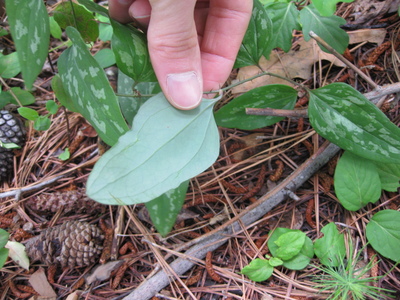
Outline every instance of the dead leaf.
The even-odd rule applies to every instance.
[[[328,60],[337,66],[344,67],[344,63],[331,54],[326,53],[322,51],[314,40],[311,40],[307,42],[302,38],[298,43],[295,50],[291,50],[287,53],[280,54],[275,51],[271,53],[269,61],[262,57],[260,60],[259,64],[263,70],[291,79],[297,78],[306,79],[310,78],[313,64],[320,60]],[[257,87],[273,84],[282,84],[294,86],[285,80],[272,76],[263,76],[233,88],[232,91],[234,94],[246,92]],[[240,69],[237,78],[238,82],[244,80],[260,73],[260,69],[255,66],[248,66]]]
[[[25,246],[18,242],[10,241],[9,240],[5,246],[5,248],[9,248],[9,257],[13,260],[23,268],[27,270],[29,270],[29,259],[27,255],[25,250]]]
[[[29,282],[34,289],[35,291],[39,293],[41,297],[45,297],[49,299],[56,299],[57,295],[50,284],[47,279],[47,277],[43,268],[39,268],[36,272],[31,275],[29,279]]]
[[[111,272],[115,270],[123,264],[124,262],[123,260],[120,260],[116,261],[112,261],[102,265],[99,265],[90,275],[86,277],[86,284],[90,284],[96,281],[103,281],[109,279]]]
[[[76,291],[71,294],[67,296],[66,300],[77,300],[79,299],[79,295]]]
[[[384,28],[379,28],[377,29],[362,29],[348,32],[350,40],[349,39],[349,44],[358,44],[364,42],[375,43],[379,45],[383,43],[384,40],[387,33],[387,30]]]

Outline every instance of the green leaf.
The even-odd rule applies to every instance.
[[[400,212],[393,210],[384,210],[375,214],[370,221],[366,227],[366,232],[367,238],[372,247],[380,254],[385,257],[390,259],[396,262],[400,262]]]
[[[82,37],[85,42],[95,42],[99,34],[99,28],[97,23],[94,19],[93,13],[89,11],[84,7],[71,1],[66,2],[62,2],[58,5],[54,11],[54,18],[63,30],[70,26],[74,26],[80,33]]]
[[[311,239],[306,236],[303,245],[299,253],[292,258],[288,260],[284,261],[283,267],[284,266],[289,269],[295,270],[299,270],[305,268],[309,263],[314,254],[313,249],[313,245]],[[275,242],[281,236],[287,233],[293,233],[300,234],[305,234],[299,230],[295,230],[287,228],[283,228],[277,227],[273,232],[270,237],[268,241],[268,247],[270,251],[273,256],[277,257],[277,254],[279,247]],[[288,246],[290,247],[290,243]]]
[[[103,16],[107,17],[109,16],[108,11],[106,8],[96,3],[91,0],[78,0],[78,2],[84,6],[85,6],[86,9],[92,12],[97,13]]]
[[[0,37],[10,34],[9,33],[5,28],[0,28]]]
[[[262,108],[293,109],[297,98],[297,91],[286,85],[273,84],[253,89],[234,99],[219,110],[215,114],[216,121],[219,126],[230,128],[236,128],[246,130],[256,129],[271,125],[276,123],[285,118],[283,117],[263,116],[247,115],[244,108]]]
[[[257,65],[260,59],[264,53],[269,47],[270,38],[272,35],[272,23],[264,7],[258,0],[254,0],[253,10],[249,25],[243,40],[237,56],[234,68],[240,68],[246,66],[253,65]]]
[[[58,157],[60,160],[65,161],[69,159],[70,157],[70,155],[69,148],[66,148]]]
[[[288,232],[279,236],[275,243],[278,247],[275,252],[274,256],[279,258],[283,260],[288,260],[292,258],[298,254],[303,246],[305,241],[305,234],[300,231],[295,231],[291,232]]]
[[[339,53],[343,53],[347,47],[349,42],[349,35],[339,26],[346,24],[346,22],[343,18],[333,15],[334,16],[325,17],[321,16],[312,4],[303,8],[300,12],[300,22],[302,26],[303,30],[304,38],[308,42],[311,38],[308,32],[312,31],[314,32],[325,41]],[[328,52],[325,48],[321,46],[321,49]]]
[[[38,131],[45,131],[49,129],[51,125],[51,121],[48,117],[44,116],[39,116],[34,122],[34,129]]]
[[[64,107],[73,112],[77,112],[79,111],[77,107],[75,107],[74,102],[65,90],[59,74],[56,74],[53,78],[51,84],[52,89],[54,92],[57,98]]]
[[[17,109],[19,114],[26,119],[33,121],[35,121],[39,116],[38,112],[37,111],[30,108],[25,107],[21,107]]]
[[[273,257],[269,259],[269,262],[272,267],[276,267],[282,265],[283,265],[283,261],[281,259],[274,257]]]
[[[252,261],[251,261],[249,265],[245,266],[241,271],[241,274],[245,275],[252,280],[257,282],[261,282],[266,280],[272,275],[273,271],[273,266],[271,266],[268,260],[260,259],[261,258],[257,258]]]
[[[2,55],[0,52],[0,77],[5,78],[12,78],[14,77],[21,72],[21,68],[20,66],[17,52],[14,52],[8,55]]]
[[[334,83],[324,87],[310,91],[310,101],[308,111],[311,124],[320,135],[342,148],[360,156],[368,159],[383,163],[400,163],[400,129],[395,125],[376,107],[370,102],[360,93],[348,85],[343,83]]]
[[[111,42],[112,44],[112,49],[114,52],[118,68],[127,75],[137,82],[152,82],[157,81],[155,75],[153,68],[150,61],[150,57],[148,51],[146,36],[138,30],[130,26],[121,24],[111,19],[111,24],[113,28],[113,34]]]
[[[348,210],[355,211],[367,205],[369,202],[374,203],[378,200],[381,194],[381,185],[378,173],[375,164],[368,160],[346,151],[340,159],[335,170],[334,183],[335,192],[341,204]]]
[[[33,95],[29,92],[20,88],[21,87],[14,87],[10,89],[11,91],[2,92],[0,95],[0,107],[4,107],[6,105],[10,103],[17,105],[29,105],[34,103],[35,99]],[[19,102],[17,102],[11,93],[12,92],[15,96]]]
[[[170,232],[172,228],[175,223],[177,217],[182,208],[186,196],[187,188],[188,190],[189,181],[184,181],[177,189],[173,189],[150,201],[145,203],[146,207],[148,211],[153,224],[159,233],[164,237]]]
[[[336,10],[337,3],[342,2],[350,3],[354,1],[355,0],[313,0],[312,2],[315,7],[322,16],[330,16],[334,14]]]
[[[213,106],[217,100],[203,99],[199,107],[188,111],[179,110],[171,106],[163,94],[159,94],[144,102],[134,120],[132,129],[120,138],[117,144],[104,154],[96,164],[87,182],[87,193],[92,199],[105,204],[123,204],[128,205],[136,203],[144,203],[152,200],[166,192],[177,187],[183,182],[197,175],[214,163],[219,153],[219,133],[212,114]]]
[[[9,240],[5,248],[8,248],[9,252],[8,254],[10,258],[14,260],[19,266],[27,270],[29,270],[29,259],[27,255],[25,250],[25,246],[18,242],[10,241]]]
[[[50,30],[50,34],[55,38],[57,39],[61,39],[62,37],[62,30],[59,24],[55,21],[54,16],[51,16],[49,19]]]
[[[110,41],[112,37],[113,31],[112,27],[110,23],[110,19],[107,17],[98,14],[97,17],[100,23],[99,26],[99,39],[102,41],[107,42],[105,41]]]
[[[56,102],[52,100],[50,100],[46,102],[46,106],[47,112],[48,110],[50,114],[56,114],[58,110],[59,107],[58,106]]]
[[[271,49],[278,47],[287,52],[291,49],[293,36],[292,34],[293,30],[301,30],[301,26],[298,22],[299,12],[294,4],[295,3],[272,3],[265,8],[272,22],[272,34],[270,44]]]
[[[376,165],[379,176],[381,183],[381,188],[387,191],[393,192],[397,192],[397,190],[400,186],[400,165],[398,164],[374,164]]]
[[[0,251],[0,269],[2,268],[7,260],[9,252],[10,251],[6,248],[1,248]]]
[[[345,244],[344,235],[339,233],[335,224],[336,223],[330,223],[323,227],[320,231],[325,235],[321,238],[315,240],[314,245],[314,251],[316,256],[320,259],[321,263],[327,266],[332,267],[338,267],[342,263],[344,258],[346,254],[346,249]]]
[[[49,23],[49,17],[43,0],[32,0],[28,1],[16,0],[6,0],[6,8],[10,29],[17,52],[26,88],[30,90],[36,78],[41,71],[44,63],[47,57],[50,36]]]
[[[7,244],[9,237],[9,233],[6,231],[2,229],[0,229],[0,248],[2,248]]]
[[[123,118],[118,105],[118,100],[114,93],[104,72],[96,61],[89,52],[78,31],[71,27],[67,27],[67,33],[73,44],[73,46],[64,51],[60,57],[58,62],[59,72],[66,94],[74,101],[74,105],[85,118],[90,122],[104,142],[110,145],[114,145],[120,136],[129,129]]]
[[[106,68],[111,66],[115,64],[116,62],[114,53],[111,49],[107,48],[103,48],[105,49],[102,49],[95,54],[94,57],[102,68]]]
[[[139,109],[142,104],[153,95],[154,95],[162,91],[158,83],[154,82],[143,82],[136,84],[134,80],[129,77],[119,70],[118,73],[118,87],[117,85],[118,94],[123,95],[132,95],[131,97],[123,96],[118,96],[119,101],[122,112],[129,125],[132,125],[133,120]],[[135,91],[132,89],[135,85]]]
[[[0,143],[0,147],[7,149],[17,149],[21,148],[20,146],[14,143],[3,143],[1,140]]]

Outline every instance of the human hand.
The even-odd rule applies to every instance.
[[[135,20],[148,29],[147,33],[149,52],[153,67],[163,92],[172,105],[177,108],[187,110],[197,107],[200,103],[204,91],[209,91],[219,89],[227,79],[231,71],[251,16],[253,0],[109,0],[109,6],[110,16],[121,23],[126,23]]]

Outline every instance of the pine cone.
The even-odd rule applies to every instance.
[[[40,235],[28,240],[25,246],[28,255],[32,261],[40,261],[48,265],[59,264],[63,267],[67,267],[72,268],[76,266],[88,266],[95,263],[98,260],[103,248],[102,244],[104,239],[104,235],[98,227],[85,222],[75,221],[69,221],[61,225],[46,229]]]
[[[55,213],[62,207],[64,213],[68,213],[72,211],[76,213],[80,212],[85,211],[89,214],[96,212],[104,212],[106,207],[106,206],[99,203],[93,200],[86,196],[84,188],[77,188],[76,190],[66,191],[61,192],[43,193],[37,196],[31,198],[25,203],[28,207],[36,211],[45,212],[50,212]]]
[[[21,121],[13,116],[12,114],[5,110],[0,110],[0,141],[4,144],[10,143],[14,143],[22,147],[25,143],[25,130]],[[13,153],[12,149],[7,149],[0,146],[0,182],[7,179],[11,176],[13,169]]]

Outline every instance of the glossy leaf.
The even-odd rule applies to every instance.
[[[336,223],[330,223],[323,227],[320,231],[325,235],[321,238],[315,240],[314,245],[314,251],[316,256],[320,259],[321,263],[327,266],[332,267],[338,267],[342,263],[344,258],[346,254],[346,249],[345,244],[344,235],[339,233],[335,224]]]
[[[41,71],[44,63],[47,57],[50,36],[49,21],[49,17],[45,6],[43,0],[32,0],[28,1],[18,0],[6,0],[6,9],[12,37],[17,51],[23,78],[25,82],[25,87],[30,90],[36,78]]]
[[[299,253],[290,259],[283,262],[283,266],[289,269],[296,270],[300,270],[306,267],[309,263],[314,254],[312,240],[306,236],[303,245]],[[277,227],[273,232],[270,237],[268,241],[268,247],[272,255],[276,256],[279,246],[274,242],[281,236],[287,233],[293,233],[291,232],[305,234],[299,230],[295,230],[287,228],[283,228]]]
[[[272,22],[272,34],[270,44],[272,49],[278,47],[287,52],[291,49],[293,36],[293,30],[301,30],[301,27],[298,21],[299,12],[293,2],[288,3],[272,3],[265,8]]]
[[[313,0],[312,2],[315,7],[319,12],[322,16],[330,16],[334,14],[335,13],[337,4],[340,2],[350,3],[354,1],[355,0]]]
[[[92,199],[105,204],[123,204],[130,205],[136,203],[144,203],[152,200],[166,192],[177,187],[183,182],[197,175],[209,167],[216,159],[219,153],[219,134],[212,114],[212,110],[215,100],[204,99],[199,107],[189,111],[178,110],[171,106],[162,93],[158,94],[145,102],[141,107],[133,122],[132,130],[121,137],[116,145],[104,154],[96,164],[87,182],[87,193]]]
[[[95,54],[94,57],[97,61],[99,64],[101,68],[106,68],[111,66],[115,64],[116,62],[114,53],[111,49],[107,48],[103,48],[105,49],[102,49]]]
[[[21,68],[20,66],[17,52],[14,52],[8,55],[2,55],[0,52],[0,77],[5,78],[12,78],[14,77],[21,72]]]
[[[145,203],[146,207],[148,211],[153,224],[159,233],[164,237],[170,232],[183,205],[188,187],[189,181],[184,181],[178,188],[171,190],[156,198],[150,201]]]
[[[346,24],[346,20],[340,17],[334,15],[327,17],[322,17],[312,4],[304,7],[300,12],[300,22],[302,26],[303,30],[304,38],[308,42],[311,38],[308,32],[312,31],[314,32],[338,52],[343,53],[347,47],[349,42],[349,35],[339,26]],[[321,46],[321,49],[328,52],[325,48]]]
[[[114,145],[120,136],[128,130],[128,128],[120,111],[117,98],[112,89],[104,72],[96,61],[89,52],[84,42],[76,29],[72,27],[67,27],[67,33],[73,44],[73,46],[64,51],[60,57],[58,63],[59,71],[64,89],[69,98],[74,101],[74,105],[79,111],[91,124],[104,142],[110,145]]]
[[[368,224],[366,228],[366,235],[368,240],[371,245],[377,252],[383,256],[388,258],[396,262],[400,262],[400,212],[393,210],[384,210],[375,214],[372,218]]]
[[[129,125],[132,125],[133,120],[138,111],[140,107],[146,100],[150,98],[152,94],[154,95],[162,91],[158,83],[154,82],[144,82],[136,84],[134,80],[119,70],[118,73],[118,84],[117,88],[119,96],[118,97],[121,110],[125,118]]]
[[[271,125],[276,123],[285,118],[282,117],[264,116],[247,115],[245,108],[266,108],[289,109],[293,109],[296,101],[297,91],[288,86],[275,84],[260,87],[253,89],[234,99],[219,110],[215,114],[216,121],[219,126],[230,128],[236,128],[246,130],[256,129]]]
[[[9,233],[3,229],[0,228],[0,248],[2,248],[7,244],[9,237]]]
[[[10,251],[6,248],[0,248],[0,269],[2,268],[7,260],[9,252]]]
[[[118,68],[127,75],[137,82],[157,82],[153,68],[150,61],[150,57],[148,52],[147,41],[145,35],[135,28],[127,25],[123,25],[111,19],[111,24],[113,28],[113,34],[111,42],[112,44],[112,49],[114,52]]]
[[[343,83],[334,83],[318,89],[310,91],[310,101],[308,111],[311,124],[320,135],[342,148],[352,152],[362,157],[383,163],[400,163],[400,129],[395,125],[376,107],[371,103],[360,93],[348,85]]]
[[[241,274],[245,275],[254,281],[259,282],[267,280],[272,275],[273,271],[273,266],[271,266],[268,260],[260,259],[261,258],[257,258],[252,261],[251,261],[249,265],[245,266],[241,271]]]
[[[77,112],[79,111],[77,107],[75,107],[74,102],[65,90],[59,74],[56,74],[53,78],[51,84],[52,89],[54,92],[57,98],[64,107],[73,112]]]
[[[278,237],[274,242],[278,247],[275,252],[274,256],[279,258],[283,260],[287,260],[291,259],[299,253],[304,244],[305,240],[305,234],[300,231],[292,231],[283,234]]]
[[[252,16],[250,20],[248,28],[245,35],[238,53],[234,67],[238,68],[251,65],[257,65],[260,59],[264,53],[269,47],[270,38],[272,35],[272,23],[264,7],[258,0],[254,0],[253,11]]]
[[[18,113],[23,117],[28,120],[34,121],[35,120],[39,117],[39,115],[37,111],[30,108],[25,107],[22,107],[18,108]]]
[[[61,28],[65,29],[69,26],[75,27],[80,33],[85,42],[95,42],[99,34],[99,30],[97,22],[94,19],[93,13],[89,11],[83,6],[78,4],[71,1],[67,2],[62,2],[58,4],[54,11],[54,18],[60,26]]]
[[[375,164],[368,160],[355,155],[350,152],[346,151],[340,159],[335,170],[334,183],[335,192],[341,204],[348,210],[355,211],[363,207],[369,203],[375,203],[379,198],[381,194],[381,185],[378,173]]]
[[[20,87],[12,87],[10,91],[2,92],[0,95],[0,107],[4,107],[6,105],[10,103],[17,105],[29,105],[34,103],[35,102],[35,98],[34,97],[29,91],[21,89]],[[17,102],[14,97],[14,96],[19,100]],[[11,92],[15,95],[13,96]]]
[[[377,169],[381,183],[381,188],[387,191],[393,192],[397,192],[397,191],[400,186],[400,164],[376,164]]]

